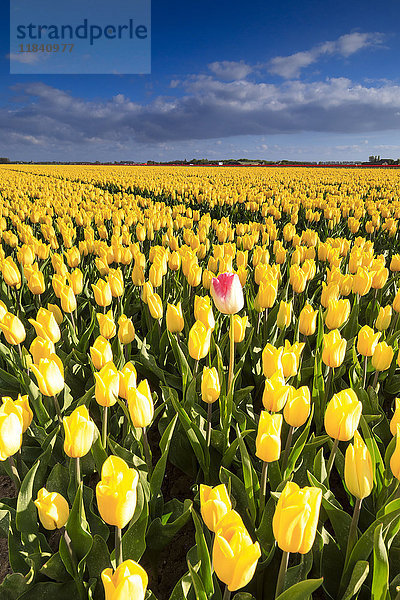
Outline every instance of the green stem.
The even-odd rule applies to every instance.
[[[80,458],[78,456],[75,460],[75,471],[76,475],[77,487],[79,487],[81,480],[80,462]]]
[[[122,549],[122,530],[118,527],[116,525],[115,530],[115,551],[116,567],[117,567],[123,562]]]
[[[106,448],[107,434],[107,425],[108,411],[108,407],[104,405],[103,409],[103,413],[102,432],[102,444],[104,449]]]
[[[279,596],[284,590],[285,579],[286,575],[289,557],[289,552],[283,551],[282,556],[279,572],[277,582],[275,595],[275,599],[279,597]]]
[[[265,506],[266,488],[267,480],[268,468],[268,464],[267,462],[263,462],[262,469],[260,485],[260,503],[259,501],[260,509],[260,523],[261,521]]]
[[[225,585],[224,595],[223,596],[223,600],[230,600],[231,592],[229,590],[227,585]]]
[[[373,384],[372,382],[372,386],[376,391],[377,383],[378,383],[379,371],[376,371],[374,375]]]
[[[335,439],[332,447],[327,466],[327,479],[329,482],[330,475],[333,465],[338,447],[339,440]]]
[[[62,423],[62,416],[60,406],[56,395],[54,395],[53,398],[53,400],[57,416],[60,424]]]
[[[368,357],[366,356],[364,357],[363,374],[363,388],[365,389],[366,384],[367,372],[367,361]]]
[[[329,367],[329,371],[328,375],[327,380],[325,391],[325,405],[328,403],[330,390],[332,380],[333,376],[333,368],[331,367]]]
[[[345,564],[346,565],[352,551],[357,540],[357,531],[360,512],[361,509],[362,499],[357,498],[354,507],[352,519],[349,531],[348,543],[347,544]]]
[[[145,459],[146,464],[147,464],[149,475],[152,473],[152,462],[150,448],[148,440],[147,432],[145,427],[144,426],[142,430],[143,440],[143,447]]]
[[[207,446],[209,449],[211,440],[212,425],[211,421],[212,417],[212,403],[208,403],[207,416]]]
[[[231,390],[233,382],[234,362],[234,344],[235,346],[234,337],[234,326],[233,315],[230,315],[230,358],[229,362],[228,381],[227,393],[229,394]]]
[[[8,459],[12,474],[12,477],[17,489],[17,491],[19,491],[21,486],[21,480],[16,466],[14,460],[12,456],[9,456]]]
[[[282,466],[281,470],[282,474],[283,475],[287,466],[290,451],[294,429],[294,427],[290,426],[288,433],[284,452],[282,462]]]

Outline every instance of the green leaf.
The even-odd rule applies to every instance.
[[[145,539],[148,520],[148,505],[145,501],[139,517],[135,519],[135,513],[128,528],[122,537],[122,548],[123,558],[125,559],[129,558],[138,562],[146,549],[146,543]],[[114,556],[115,552],[111,555]]]
[[[313,592],[321,586],[323,579],[321,578],[319,579],[311,579],[300,582],[292,586],[279,595],[276,600],[304,600],[310,596]]]
[[[342,600],[349,600],[358,593],[369,572],[369,565],[368,561],[358,561],[355,565],[353,571],[350,581],[344,593]]]
[[[284,479],[287,479],[293,471],[295,467],[296,463],[302,452],[307,441],[311,425],[313,419],[314,409],[314,405],[312,407],[309,418],[305,427],[301,434],[297,439],[293,446],[289,456],[288,463],[284,475]]]
[[[160,446],[161,456],[154,469],[150,479],[150,488],[152,497],[157,497],[160,492],[164,478],[168,455],[168,453],[174,430],[179,415],[175,415],[175,416],[168,425],[164,432],[160,441]]]
[[[255,497],[259,488],[259,484],[244,441],[237,425],[237,436],[239,440],[239,446],[241,454],[241,459],[243,473],[243,477],[248,503],[248,508],[251,519],[254,525],[256,519],[257,511]]]
[[[200,560],[199,575],[203,583],[205,592],[208,598],[212,596],[214,589],[212,577],[211,562],[210,555],[204,535],[202,526],[199,518],[194,510],[192,510],[192,517],[196,528],[195,537],[198,557]]]
[[[73,550],[77,557],[78,561],[83,560],[90,550],[92,543],[92,537],[88,531],[88,526],[85,517],[83,502],[83,483],[81,482],[77,490],[75,498],[66,526],[66,530],[71,540],[71,543]]]
[[[7,574],[4,580],[0,586],[0,594],[1,600],[17,600],[29,586],[25,577],[19,573]]]
[[[196,597],[196,600],[207,600],[207,595],[204,588],[203,582],[198,574],[192,566],[188,560],[188,567]]]
[[[93,538],[93,544],[86,560],[86,565],[88,570],[89,578],[95,578],[99,579],[103,570],[112,566],[110,556],[106,542],[101,536],[95,535]]]
[[[187,499],[182,503],[175,499],[166,504],[164,508],[166,514],[171,513],[176,513],[172,515],[173,520],[166,522],[159,518],[154,519],[150,525],[146,539],[148,548],[159,551],[163,549],[173,538],[180,529],[187,523],[190,518],[192,507],[192,501]],[[178,510],[174,510],[175,506]]]
[[[20,596],[19,596],[18,600],[53,600],[57,597],[57,600],[71,600],[71,598],[77,599],[77,590],[75,582],[71,581],[66,583],[38,583]]]
[[[382,533],[383,525],[376,527],[374,534],[373,565],[373,575],[371,593],[372,591],[372,600],[386,600],[389,589],[389,565],[387,553]]]
[[[167,331],[169,340],[172,347],[176,362],[180,368],[180,372],[182,376],[182,383],[184,398],[187,382],[192,380],[193,376],[185,355],[182,350],[175,337],[171,332]]]
[[[39,461],[29,470],[22,483],[17,502],[16,525],[18,531],[28,533],[34,533],[38,531],[38,525],[37,510],[34,504],[33,497],[33,488],[34,480],[40,464]]]
[[[59,551],[58,553],[53,554],[49,560],[44,564],[40,570],[40,573],[58,582],[65,582],[70,580],[70,574],[67,570],[61,557]]]

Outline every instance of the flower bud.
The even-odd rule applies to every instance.
[[[86,406],[82,405],[74,410],[69,417],[64,417],[63,422],[65,435],[64,446],[64,450],[67,455],[72,458],[84,457],[89,451],[93,443],[94,431],[94,423],[90,419],[88,410]]]
[[[248,317],[246,315],[242,317],[238,315],[233,315],[233,329],[234,343],[238,343],[242,342],[245,336],[245,332],[247,325],[248,321]],[[229,329],[229,337],[231,337],[231,329]]]
[[[55,354],[55,347],[53,342],[47,339],[40,337],[36,337],[33,341],[30,347],[30,352],[32,355],[34,364],[39,364],[40,359],[45,358],[49,359],[52,354]]]
[[[215,321],[211,304],[211,300],[210,296],[205,296],[201,297],[195,294],[194,303],[194,316],[196,321],[200,321],[207,327],[213,330],[215,326]]]
[[[397,425],[396,432],[396,444],[395,449],[390,459],[390,467],[394,477],[400,481],[400,425]]]
[[[287,303],[282,300],[280,303],[280,305],[277,316],[277,325],[280,329],[284,329],[290,325],[292,316],[292,305],[291,301]]]
[[[110,305],[112,301],[112,295],[110,285],[108,282],[102,279],[99,279],[96,285],[92,284],[92,288],[94,293],[95,301],[99,306],[105,307]]]
[[[390,431],[394,437],[397,433],[397,427],[398,423],[400,426],[400,398],[395,398],[395,411],[392,418],[390,422]]]
[[[282,359],[283,347],[275,348],[271,343],[267,343],[262,353],[263,374],[267,378],[271,378],[276,371],[282,371]]]
[[[324,421],[326,433],[332,438],[341,441],[349,441],[354,435],[354,433],[358,427],[362,411],[362,404],[358,399],[356,393],[350,388],[335,394],[329,402],[326,409]]]
[[[78,295],[82,292],[83,288],[83,275],[82,271],[78,268],[76,268],[73,272],[67,275],[70,286],[72,288],[74,295]]]
[[[131,389],[136,387],[137,381],[137,374],[136,369],[131,362],[127,362],[119,373],[119,396],[127,401],[128,397],[128,394]]]
[[[166,318],[166,322],[167,330],[173,333],[177,333],[182,331],[184,327],[184,321],[182,312],[181,303],[179,302],[175,305],[168,303],[167,305]]]
[[[8,312],[6,312],[0,322],[0,327],[5,337],[7,342],[12,345],[17,345],[24,341],[26,336],[25,328],[23,324],[18,317]]]
[[[157,293],[153,293],[147,298],[147,302],[148,306],[151,316],[155,319],[161,319],[163,315],[163,308],[162,301],[160,297]]]
[[[37,336],[48,340],[54,343],[56,343],[60,340],[61,336],[61,332],[54,315],[50,310],[47,310],[41,307],[38,312],[35,320],[33,319],[29,319],[29,322],[34,326]]]
[[[215,572],[220,580],[228,586],[228,590],[234,591],[247,585],[251,580],[254,574],[258,560],[261,555],[260,547],[258,542],[253,543],[251,538],[244,526],[229,526],[225,528],[218,528],[216,532],[213,548],[212,560]]]
[[[285,381],[280,372],[276,371],[270,378],[266,379],[262,400],[265,410],[273,412],[279,412],[284,406],[287,400],[290,387],[291,386],[285,385]]]
[[[286,378],[291,377],[297,374],[299,366],[300,358],[302,352],[305,344],[303,343],[297,342],[292,345],[286,339],[281,357],[283,376]]]
[[[52,312],[57,323],[60,326],[63,321],[63,314],[61,310],[57,305],[48,303],[47,308],[50,312]]]
[[[69,507],[67,502],[63,496],[56,492],[48,492],[45,488],[41,488],[38,493],[37,499],[34,502],[38,510],[39,518],[44,528],[48,530],[60,529],[60,528],[64,527],[68,520],[69,514]]]
[[[62,310],[67,313],[72,313],[76,309],[77,305],[76,298],[74,293],[72,287],[66,285],[61,288],[60,298]]]
[[[13,455],[20,449],[22,444],[23,424],[23,420],[22,413],[11,402],[12,406],[8,406],[10,401],[6,400],[0,408],[0,461],[4,461],[9,457]]]
[[[98,507],[101,517],[107,524],[112,525],[122,529],[126,526],[133,516],[136,507],[137,487],[139,476],[137,471],[128,467],[124,460],[119,457],[112,455],[107,458],[102,467],[101,474],[101,479],[96,488],[96,494]]]
[[[346,299],[340,300],[330,299],[328,304],[328,308],[325,317],[325,324],[329,330],[337,329],[343,325],[348,318],[350,314],[350,301]]]

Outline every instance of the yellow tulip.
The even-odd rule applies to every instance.
[[[48,530],[60,529],[67,523],[69,515],[69,507],[67,502],[63,496],[56,492],[48,492],[45,488],[41,488],[38,492],[37,498],[34,502],[38,510],[39,518],[44,528]]]
[[[9,287],[14,287],[19,288],[21,285],[21,274],[17,266],[10,255],[3,262],[1,268],[4,280]]]
[[[47,308],[50,312],[52,312],[57,323],[59,326],[63,321],[63,314],[61,310],[57,305],[52,304],[48,303]]]
[[[132,560],[128,559],[118,566],[113,574],[112,568],[107,568],[102,571],[101,576],[105,592],[105,600],[144,600],[148,583],[148,577],[146,572],[139,564]]]
[[[116,298],[122,296],[124,291],[124,281],[122,271],[119,269],[110,269],[108,276],[108,281],[110,288],[112,296]]]
[[[209,529],[214,532],[222,518],[231,510],[232,506],[225,484],[221,484],[213,488],[207,485],[200,484],[200,502],[201,514],[204,522]]]
[[[41,358],[38,364],[33,364],[31,368],[36,377],[40,391],[44,396],[54,396],[61,392],[64,387],[64,370],[62,362],[59,357],[54,354],[47,358]]]
[[[4,461],[9,457],[13,455],[21,448],[23,429],[23,421],[22,416],[19,411],[13,409],[8,412],[7,406],[7,402],[0,407],[0,461]]]
[[[99,370],[103,367],[109,362],[113,361],[113,355],[111,346],[109,342],[104,337],[100,335],[96,339],[92,347],[90,347],[90,353],[93,364],[96,369]]]
[[[380,307],[378,315],[375,322],[375,328],[379,331],[385,331],[389,326],[391,322],[392,314],[392,308],[389,304],[385,307]]]
[[[216,531],[213,548],[212,560],[215,571],[219,579],[227,585],[230,591],[234,591],[243,587],[250,582],[254,574],[258,560],[261,555],[260,547],[258,542],[253,543],[252,540],[245,527],[231,526],[232,527],[218,528]]]
[[[395,449],[390,459],[390,467],[394,477],[400,481],[400,425],[397,425],[396,430],[396,444]]]
[[[104,407],[109,407],[114,405],[117,401],[119,390],[119,376],[118,371],[112,362],[107,362],[100,370],[99,372],[94,374],[95,380],[95,397],[98,404]]]
[[[286,422],[293,427],[300,427],[306,422],[310,412],[311,400],[310,390],[307,386],[303,386],[298,389],[291,387],[289,391],[288,398],[284,408],[283,414]]]
[[[182,331],[184,327],[184,321],[182,312],[181,303],[179,302],[175,305],[168,303],[167,305],[166,318],[166,322],[167,330],[173,333],[177,333]]]
[[[274,412],[279,412],[284,406],[287,400],[290,387],[291,386],[285,385],[285,381],[282,375],[278,370],[271,377],[266,379],[262,400],[265,409]]]
[[[314,487],[308,487],[300,488],[295,482],[287,482],[285,487],[282,492],[277,503],[272,523],[274,536],[280,548],[286,552],[298,552],[302,554],[308,553],[311,549],[314,543],[319,516],[320,507],[322,498],[322,493],[321,489]]]
[[[316,324],[318,313],[318,311],[313,309],[310,304],[306,303],[300,313],[299,318],[299,331],[302,335],[309,336],[314,334],[316,329]]]
[[[354,433],[358,427],[362,411],[362,404],[358,399],[356,393],[350,388],[342,391],[334,395],[327,405],[324,421],[326,433],[332,438],[341,441],[349,441],[354,435]]]
[[[351,494],[360,500],[366,497],[371,493],[373,486],[373,471],[371,455],[366,445],[357,431],[354,432],[354,444],[349,444],[345,456],[345,469],[344,473],[346,485]]]
[[[27,430],[31,423],[33,418],[33,413],[30,407],[29,402],[28,395],[22,395],[18,394],[18,398],[14,401],[9,397],[3,397],[2,399],[3,405],[7,404],[4,410],[7,414],[14,412],[19,415],[22,426],[22,431],[23,433]],[[8,407],[10,407],[10,403],[12,403],[11,411]]]
[[[281,357],[283,376],[286,378],[291,377],[297,374],[299,366],[300,358],[302,352],[305,344],[303,343],[295,342],[292,346],[286,339]]]
[[[373,274],[369,272],[366,268],[359,266],[357,271],[353,278],[353,285],[352,289],[353,293],[357,293],[361,296],[365,295],[370,291],[372,284],[373,278]]]
[[[119,396],[127,401],[128,397],[128,394],[131,389],[136,387],[137,379],[137,374],[136,369],[131,362],[127,362],[119,373]]]
[[[101,479],[96,488],[96,493],[98,508],[102,519],[108,524],[123,529],[131,519],[135,511],[137,494],[137,487],[139,476],[137,471],[128,467],[124,460],[116,456],[110,455],[103,464],[101,472]]]
[[[400,426],[400,398],[395,398],[395,411],[392,418],[390,422],[390,431],[394,437],[397,433],[397,427],[398,423]]]
[[[248,317],[246,315],[242,317],[236,314],[237,315],[233,315],[233,334],[235,343],[239,343],[243,341],[245,336],[245,332],[247,325],[248,321]],[[229,337],[231,337],[231,329],[229,329]]]
[[[147,379],[141,381],[137,387],[130,387],[127,393],[127,403],[133,426],[141,428],[149,426],[154,416],[154,406],[151,392]]]
[[[282,414],[271,414],[266,411],[261,411],[256,440],[256,456],[263,461],[268,463],[278,460],[281,452],[281,438]]]
[[[72,458],[84,457],[89,451],[93,443],[94,431],[94,422],[90,419],[88,410],[86,406],[83,405],[78,407],[72,412],[70,416],[63,418],[63,422],[65,435],[64,446],[64,450],[67,455]]]
[[[383,371],[388,370],[390,366],[393,359],[394,353],[393,348],[383,341],[377,344],[374,351],[371,362],[373,367],[378,371]]]
[[[207,327],[213,330],[215,327],[215,321],[211,304],[211,300],[210,296],[205,296],[201,297],[195,294],[194,303],[194,316],[196,321],[200,321]]]
[[[60,340],[61,336],[61,332],[54,315],[50,310],[47,310],[41,307],[38,312],[35,320],[33,319],[29,319],[29,322],[34,326],[37,336],[48,340],[54,343],[56,343]]]
[[[381,333],[374,333],[373,329],[366,325],[360,329],[358,333],[357,342],[357,351],[362,355],[366,357],[372,356],[378,343]]]
[[[46,288],[43,274],[40,270],[39,272],[33,272],[27,280],[27,284],[30,291],[35,295],[39,295],[44,292]]]
[[[122,314],[118,320],[118,338],[120,342],[124,345],[126,345],[130,343],[134,340],[135,336],[135,329],[131,319],[126,316],[127,315]]]
[[[151,316],[155,319],[161,319],[163,315],[163,307],[161,297],[156,293],[154,293],[147,297],[147,302]]]
[[[6,312],[0,322],[0,327],[8,343],[12,345],[17,345],[21,343],[25,340],[26,334],[25,329],[23,324],[18,317],[8,312]]]
[[[34,363],[38,364],[41,358],[49,358],[53,354],[55,354],[55,347],[53,342],[47,339],[40,337],[36,337],[33,341],[30,347],[30,352],[32,355]]]
[[[345,355],[346,351],[347,341],[341,337],[340,332],[336,330],[331,330],[328,334],[324,334],[323,338],[323,342],[322,361],[328,366],[332,368],[336,368],[340,366],[343,362]]]
[[[83,288],[83,275],[82,271],[78,268],[76,268],[73,272],[68,274],[67,277],[71,288],[72,288],[74,295],[78,295],[82,292]]]
[[[212,404],[219,398],[220,394],[220,384],[217,370],[215,367],[209,368],[204,366],[203,370],[201,382],[201,390],[202,400],[208,404]]]
[[[110,305],[112,301],[112,295],[110,285],[108,282],[102,279],[99,279],[96,285],[92,283],[92,287],[94,294],[95,302],[100,306],[105,307]]]
[[[329,330],[337,329],[343,325],[348,318],[350,314],[350,301],[346,299],[344,300],[339,300],[331,299],[328,304],[328,308],[325,317],[325,324]]]
[[[116,325],[114,321],[112,309],[105,314],[101,313],[97,313],[96,315],[98,322],[100,331],[100,335],[106,339],[110,339],[115,336],[116,332]]]
[[[189,335],[188,344],[188,348],[190,356],[195,360],[199,360],[205,357],[208,353],[210,345],[212,329],[208,328],[200,321],[196,321],[190,330]]]

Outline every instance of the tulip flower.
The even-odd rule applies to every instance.
[[[300,488],[295,482],[287,482],[281,494],[277,503],[272,523],[274,536],[280,548],[285,552],[298,552],[302,554],[308,553],[311,549],[314,543],[319,516],[320,507],[322,498],[322,490],[315,487],[308,487]]]
[[[337,329],[343,325],[348,318],[350,314],[350,301],[346,299],[344,300],[340,300],[330,299],[328,303],[328,308],[325,317],[325,324],[329,330]]]
[[[390,431],[394,437],[397,433],[397,427],[398,423],[400,426],[400,398],[395,398],[395,411],[392,418],[390,422]]]
[[[50,342],[56,343],[60,340],[61,336],[61,332],[54,315],[52,311],[40,308],[37,314],[36,319],[29,319],[29,322],[34,326],[37,336],[52,341]]]
[[[332,281],[326,285],[323,281],[322,285],[321,300],[321,304],[324,308],[328,308],[329,302],[331,299],[338,300],[339,296],[339,286],[337,282]]]
[[[207,327],[213,330],[215,327],[215,321],[211,304],[210,296],[205,296],[201,297],[196,295],[194,299],[194,314],[195,320],[200,321]]]
[[[274,304],[276,300],[277,296],[278,288],[278,278],[272,278],[272,274],[267,280],[261,280],[258,292],[256,298],[256,303],[260,310],[271,308]]]
[[[72,458],[79,458],[85,456],[89,451],[92,445],[94,436],[94,422],[90,419],[88,410],[86,406],[82,405],[74,410],[69,417],[63,417],[63,422],[65,435],[64,444],[64,450],[67,455]]]
[[[400,481],[400,425],[397,423],[396,430],[396,444],[395,449],[390,459],[390,467],[393,474],[396,479]]]
[[[367,325],[364,325],[358,333],[357,342],[357,351],[362,355],[366,357],[374,355],[373,354],[381,334],[380,332],[376,333]]]
[[[61,310],[57,305],[48,303],[47,308],[50,312],[52,312],[57,323],[59,326],[63,321],[63,314]]]
[[[270,378],[277,371],[282,371],[282,359],[283,347],[275,348],[271,343],[267,343],[263,350],[262,355],[263,373],[266,378]]]
[[[266,411],[261,411],[256,440],[256,456],[266,463],[274,462],[279,459],[281,448],[281,438],[282,414],[271,414]]]
[[[18,394],[18,398],[14,401],[11,397],[2,397],[3,407],[2,405],[3,411],[7,414],[11,414],[12,411],[19,417],[22,427],[22,431],[23,433],[27,430],[31,423],[33,418],[33,413],[31,409],[29,404],[28,395],[22,395]]]
[[[336,330],[331,330],[328,334],[324,334],[323,341],[322,361],[328,366],[332,368],[336,368],[340,366],[344,360],[346,349],[347,341],[341,337],[340,332]]]
[[[309,388],[307,386],[303,386],[296,390],[296,389],[292,387],[290,388],[286,404],[285,403],[283,414],[286,422],[292,427],[300,427],[306,422],[310,412],[311,402],[311,397]]]
[[[100,331],[100,335],[106,339],[110,339],[115,336],[116,332],[116,325],[114,321],[112,309],[105,314],[101,313],[97,313],[96,315],[98,322]]]
[[[92,284],[92,288],[94,293],[95,301],[99,306],[106,307],[110,305],[112,301],[112,295],[110,286],[109,282],[102,279],[99,279],[96,285]]]
[[[195,360],[199,360],[203,358],[207,355],[209,350],[212,330],[208,328],[200,321],[196,321],[190,330],[189,335],[188,344],[188,348],[190,356]]]
[[[41,358],[38,364],[33,364],[31,368],[36,377],[40,391],[45,396],[56,396],[64,387],[64,369],[63,364],[60,358],[54,354],[47,358]]]
[[[7,342],[12,345],[17,345],[21,343],[25,340],[26,334],[25,329],[23,324],[18,317],[8,312],[6,312],[0,322],[0,327],[5,337]]]
[[[289,270],[289,282],[293,289],[293,292],[298,294],[302,293],[305,289],[307,282],[307,276],[299,265],[293,263]]]
[[[117,298],[123,295],[124,289],[124,281],[122,271],[119,269],[110,269],[108,276],[108,282],[110,287],[111,293],[113,297]]]
[[[376,370],[378,372],[387,370],[390,367],[394,354],[393,348],[383,341],[377,344],[374,351],[371,362],[373,366]]]
[[[243,308],[244,304],[243,289],[237,274],[233,273],[222,273],[217,278],[213,278],[211,285],[211,295],[214,301],[216,307],[221,313],[230,315],[238,313]]]
[[[286,339],[281,357],[282,368],[283,372],[283,376],[286,378],[291,377],[297,374],[299,366],[300,358],[302,352],[305,344],[297,342],[292,345]]]
[[[203,370],[201,382],[201,388],[202,400],[208,404],[211,404],[218,400],[220,393],[220,384],[217,370],[215,367],[209,368],[204,366]]]
[[[277,325],[280,329],[284,329],[290,325],[292,317],[292,302],[287,303],[282,300],[278,311],[277,318]]]
[[[83,275],[82,271],[78,268],[76,268],[73,272],[68,274],[67,277],[70,285],[75,296],[80,294],[82,292],[83,288]]]
[[[112,362],[108,362],[100,369],[99,373],[94,373],[95,381],[95,396],[97,403],[104,407],[109,407],[114,405],[117,401],[119,389],[119,376],[118,371]]]
[[[12,405],[11,410],[7,406],[8,402],[6,401],[0,408],[0,461],[3,461],[12,456],[20,449],[22,444],[23,424],[23,419],[22,412]]]
[[[354,444],[349,444],[345,456],[345,470],[344,472],[346,485],[351,494],[360,500],[366,497],[371,493],[373,486],[373,471],[371,455],[366,445],[357,431],[354,432]]]
[[[167,330],[173,333],[178,333],[182,331],[184,327],[184,320],[182,312],[181,304],[179,301],[175,306],[169,303],[167,304],[166,319],[166,324]]]
[[[128,408],[132,421],[134,427],[142,428],[147,427],[151,423],[154,413],[154,406],[151,392],[147,379],[141,381],[137,387],[132,387],[128,390],[127,397]]]
[[[232,505],[225,485],[223,484],[217,486],[213,488],[207,485],[200,484],[200,502],[201,514],[204,522],[211,531],[215,532],[221,519],[231,511]]]
[[[126,345],[130,343],[134,340],[135,336],[135,329],[131,319],[126,316],[127,315],[122,314],[118,320],[118,338],[120,342],[124,345]]]
[[[29,278],[27,278],[27,284],[30,291],[35,295],[40,295],[44,292],[46,288],[43,274],[40,270],[39,272],[33,272]]]
[[[309,336],[314,334],[316,329],[316,324],[318,313],[318,311],[313,309],[310,304],[306,303],[300,313],[299,318],[299,331],[302,335]]]
[[[233,331],[234,343],[238,343],[242,342],[245,336],[245,332],[247,325],[248,321],[248,317],[246,315],[242,317],[238,315],[233,315]],[[228,334],[231,335],[231,330]]]
[[[103,464],[101,472],[101,479],[96,488],[96,493],[98,508],[102,519],[108,524],[123,529],[131,519],[135,511],[136,505],[136,493],[139,476],[137,471],[128,467],[125,461],[118,456],[110,455]]]
[[[221,581],[227,585],[229,591],[234,591],[243,587],[250,582],[254,574],[258,560],[261,555],[260,547],[258,542],[253,543],[251,538],[245,527],[230,526],[232,527],[218,528],[216,532],[214,541],[212,559],[215,572]]]
[[[375,328],[379,331],[385,331],[389,326],[391,322],[392,314],[392,308],[389,304],[385,307],[380,307],[378,315],[375,322]]]
[[[69,513],[69,508],[68,503],[62,495],[56,492],[48,492],[45,488],[41,488],[38,492],[37,498],[34,503],[38,510],[39,518],[44,528],[48,530],[53,530],[63,528],[68,521]]]
[[[73,289],[69,285],[64,285],[61,289],[60,295],[61,307],[63,311],[67,313],[71,313],[77,308],[77,304],[75,295]]]
[[[19,288],[21,285],[21,274],[17,266],[11,256],[8,256],[3,262],[1,268],[4,280],[9,287]]]
[[[94,366],[97,370],[101,370],[107,363],[113,361],[113,355],[111,346],[109,342],[102,336],[98,336],[95,341],[92,347],[90,347],[90,353],[92,361]]]
[[[118,565],[114,573],[111,568],[107,568],[102,571],[101,576],[105,592],[105,600],[144,600],[148,583],[148,577],[146,572],[139,564],[134,561],[129,559]]]
[[[270,378],[266,379],[262,400],[264,407],[267,411],[278,412],[284,407],[288,397],[290,386],[285,385],[285,381],[282,375],[279,371],[276,371]]]
[[[334,395],[328,404],[326,409],[324,421],[327,434],[332,438],[342,441],[349,441],[353,436],[358,426],[362,411],[362,404],[358,399],[356,393],[350,388],[342,391]]]
[[[161,319],[163,315],[163,308],[162,301],[160,297],[157,293],[154,293],[147,297],[147,302],[151,316],[155,319]]]
[[[373,278],[373,274],[369,272],[366,268],[359,266],[357,271],[353,278],[353,285],[352,289],[353,293],[356,293],[362,296],[366,295],[370,290],[372,285]]]

